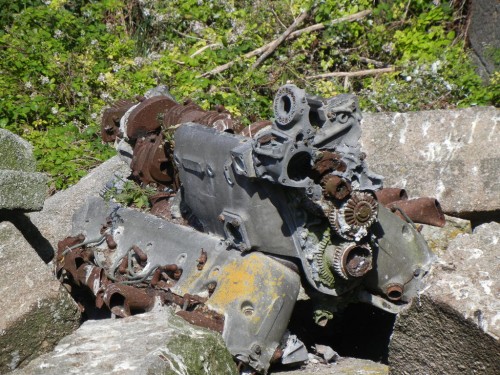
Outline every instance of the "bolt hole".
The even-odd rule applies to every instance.
[[[285,96],[285,95],[281,97],[280,104],[280,111],[282,111],[288,114],[291,110],[292,106],[292,102],[289,96]]]
[[[226,231],[229,237],[235,244],[239,244],[243,242],[243,237],[239,227],[230,222],[225,222]]]
[[[244,301],[241,306],[241,310],[244,315],[248,317],[252,316],[254,313],[254,308],[253,304],[249,301]]]

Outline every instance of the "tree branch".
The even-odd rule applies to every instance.
[[[273,53],[276,49],[302,22],[308,16],[308,12],[304,11],[292,24],[292,25],[288,27],[282,35],[271,43],[261,56],[257,59],[255,63],[253,64],[252,69],[254,69],[261,65],[263,61]]]
[[[319,79],[335,77],[359,77],[394,72],[395,68],[391,66],[386,68],[376,69],[364,70],[352,72],[335,72],[327,73],[316,75],[306,77],[306,79]]]
[[[301,34],[321,30],[327,26],[334,25],[343,22],[352,22],[360,19],[365,17],[371,13],[371,10],[366,10],[354,14],[342,17],[338,19],[333,20],[327,24],[320,23],[301,29],[295,31],[289,34],[284,40],[290,40],[295,38],[301,35]],[[239,59],[235,59],[225,64],[219,66],[207,72],[203,73],[200,77],[206,77],[214,75],[222,72],[228,69],[236,63]],[[240,58],[246,59],[262,54],[275,42],[273,41],[245,54]]]
[[[190,58],[192,58],[202,53],[206,50],[211,48],[222,47],[222,44],[220,43],[211,43],[213,44],[209,44],[199,49],[192,54],[191,53]]]
[[[316,31],[325,29],[328,26],[332,26],[344,22],[352,22],[363,18],[372,13],[372,10],[365,10],[360,12],[350,15],[345,16],[337,19],[335,19],[330,22],[326,24],[320,23],[292,32],[287,39],[288,40],[295,38],[301,35],[301,34]]]

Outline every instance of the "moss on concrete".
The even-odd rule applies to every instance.
[[[59,299],[47,299],[38,301],[38,303],[33,305],[29,313],[25,315],[19,320],[6,329],[0,332],[0,373],[6,373],[24,365],[41,354],[51,351],[59,341],[63,337],[73,332],[78,326],[80,322],[80,313],[75,303],[65,291],[61,291]]]
[[[233,361],[220,336],[210,335],[206,335],[202,340],[185,334],[181,334],[169,342],[172,357],[182,358],[183,365],[172,361],[176,366],[185,366],[189,375],[224,374],[230,375],[239,373]],[[178,374],[181,369],[178,368],[174,369],[167,369],[164,374],[169,375]]]
[[[36,165],[34,157],[32,153],[32,146],[26,141],[12,133],[3,129],[0,129],[0,170],[17,170],[27,172],[35,172]]]
[[[25,211],[37,211],[42,209],[47,192],[47,177],[41,173],[6,170],[0,170],[0,209],[19,209]]]

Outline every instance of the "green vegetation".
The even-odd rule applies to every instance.
[[[364,111],[404,111],[495,104],[499,101],[499,78],[496,74],[489,85],[483,84],[475,72],[464,47],[466,0],[454,0],[437,5],[427,0],[319,0],[313,1],[263,0],[46,0],[42,1],[0,0],[2,11],[0,19],[0,127],[7,128],[32,142],[40,169],[51,174],[57,190],[75,182],[90,169],[113,154],[112,148],[99,141],[99,123],[102,110],[119,98],[130,98],[160,84],[166,84],[178,100],[190,98],[206,109],[220,103],[247,123],[271,116],[271,101],[276,89],[288,80],[318,95],[329,96],[345,92],[355,92],[359,97]],[[298,29],[319,23],[324,23],[324,29],[304,33],[283,43],[259,67],[251,68],[258,57],[242,58],[248,53],[277,38],[304,10],[309,13]],[[349,72],[391,66],[396,70],[385,74],[346,78],[307,79],[307,77],[330,72]],[[355,21],[332,24],[330,21],[366,10],[372,11]],[[229,62],[235,62],[230,68],[217,74],[203,75],[216,67]]]
[[[132,181],[122,181],[123,183],[118,187],[115,186],[105,192],[104,198],[108,201],[112,200],[127,207],[133,206],[139,209],[145,209],[150,208],[150,198],[159,192],[155,188],[150,186],[142,187]]]

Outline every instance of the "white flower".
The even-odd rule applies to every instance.
[[[24,85],[26,89],[32,89],[33,87],[32,83],[29,81],[27,81]]]
[[[44,84],[48,84],[50,81],[48,77],[42,75],[40,78],[41,83]]]
[[[143,15],[147,17],[150,15],[150,10],[146,8],[144,8],[143,11]]]
[[[59,39],[63,36],[63,32],[61,30],[57,29],[56,29],[54,33],[54,38]]]
[[[434,62],[433,62],[431,66],[432,73],[436,74],[437,73],[439,68],[441,64],[441,62],[442,61],[438,60]]]
[[[387,53],[391,53],[394,49],[395,47],[394,43],[387,43],[382,46],[382,50]]]
[[[410,76],[408,76],[404,79],[408,82],[410,82],[412,79],[412,77]]]
[[[133,61],[134,61],[134,64],[138,66],[142,66],[143,62],[144,64],[144,59],[141,57],[135,57]]]
[[[51,110],[52,114],[54,114],[54,115],[58,113],[58,109],[56,107],[52,107]]]
[[[121,68],[121,65],[119,64],[114,64],[112,68],[114,72],[118,72]]]
[[[91,119],[95,119],[94,120],[97,118],[97,114],[96,113],[92,113],[91,115]]]
[[[101,94],[101,99],[105,100],[109,98],[110,98],[110,97],[109,93],[105,92]]]
[[[95,39],[91,40],[90,44],[93,45],[97,45],[98,43],[99,42]]]
[[[46,5],[50,5],[51,3],[51,1],[49,0],[45,0],[42,2]]]
[[[100,73],[97,79],[99,82],[104,82],[105,80],[106,79],[104,74],[102,73]]]

